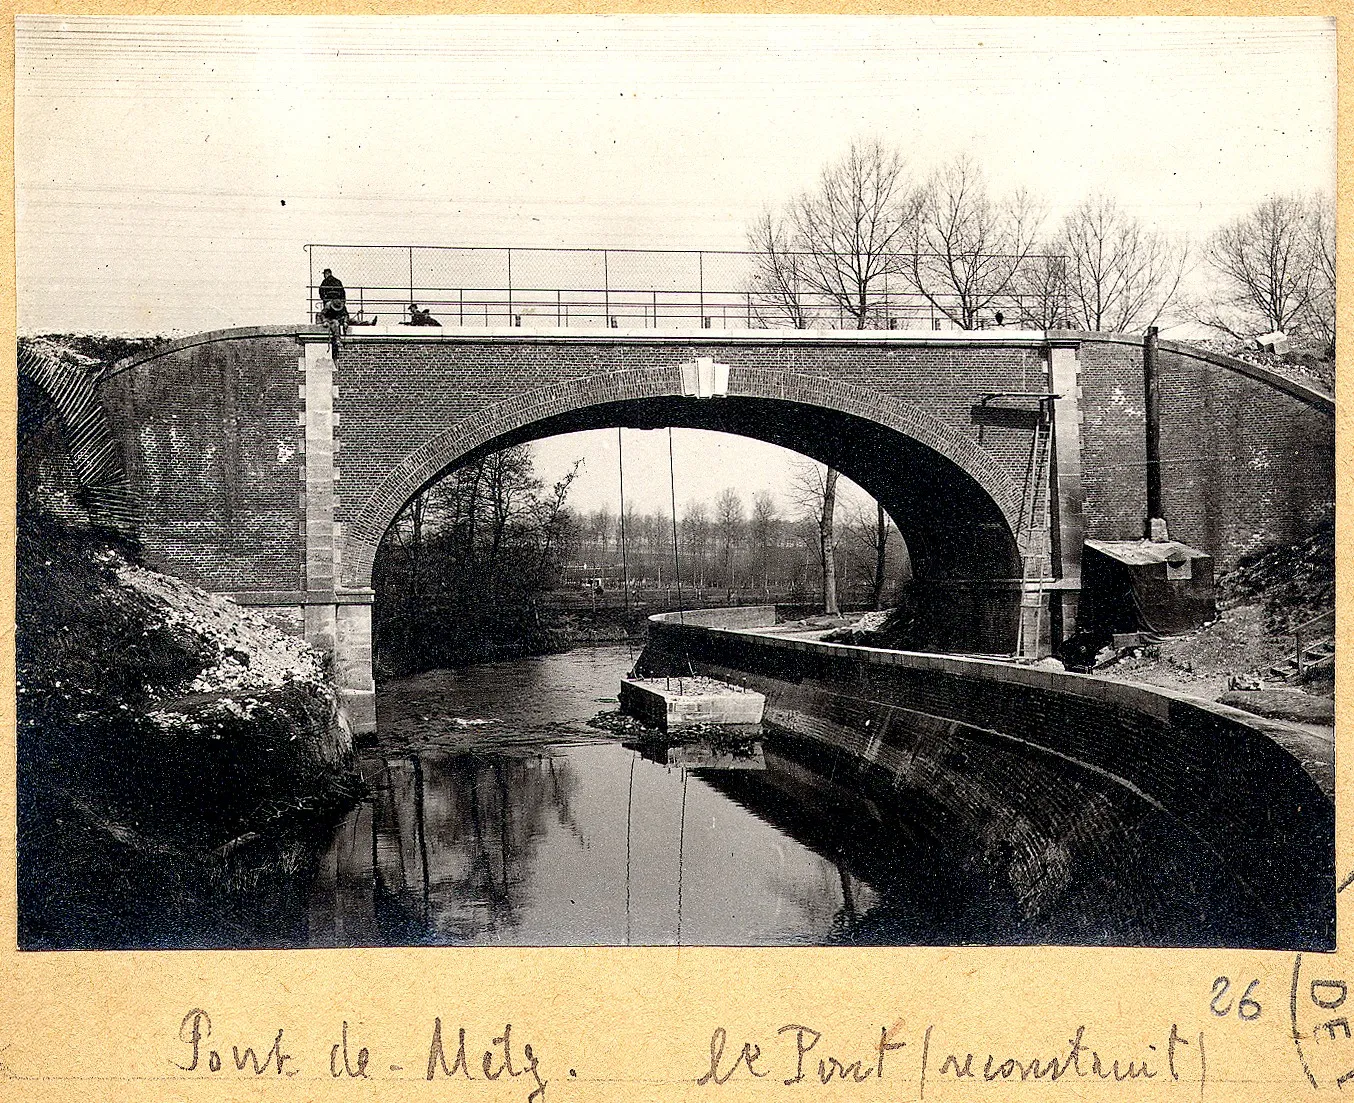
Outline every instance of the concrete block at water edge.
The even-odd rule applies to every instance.
[[[628,679],[622,680],[619,699],[622,712],[665,730],[678,727],[705,724],[759,724],[762,718],[765,702],[764,694],[707,678],[649,679]]]

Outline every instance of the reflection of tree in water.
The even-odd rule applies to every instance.
[[[373,785],[370,862],[374,916],[386,940],[401,942],[465,941],[514,928],[533,873],[536,848],[552,815],[585,847],[586,843],[575,821],[571,802],[580,782],[567,761],[539,756],[516,758],[497,754],[491,757],[467,754],[415,756],[384,760],[380,780]]]

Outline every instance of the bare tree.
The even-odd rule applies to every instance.
[[[1016,297],[1018,277],[1033,249],[1044,214],[1039,204],[1023,189],[1001,200],[992,199],[980,166],[968,155],[962,155],[931,175],[921,192],[911,222],[911,250],[907,258],[912,284],[932,305],[962,329],[976,329],[984,312],[998,305],[1006,305]]]
[[[570,487],[577,477],[584,462],[578,458],[564,477],[554,484],[549,494],[539,496],[534,504],[534,527],[540,535],[536,571],[536,590],[544,590],[549,582],[549,576],[559,556],[577,536],[577,521],[567,507],[567,499]]]
[[[409,590],[416,597],[420,595],[422,584],[422,563],[425,545],[425,529],[428,518],[430,498],[435,489],[436,484],[416,494],[398,513],[384,537],[390,544],[403,550],[408,562]]]
[[[901,277],[904,267],[900,251],[905,248],[915,203],[915,190],[909,183],[905,158],[876,139],[853,143],[843,157],[823,169],[816,188],[799,196],[781,217],[766,211],[749,232],[749,244],[760,257],[752,285],[766,312],[801,328],[809,326],[817,313],[809,303],[822,303],[850,319],[854,328],[864,329],[887,310],[886,284],[890,275]],[[825,571],[825,601],[836,612],[835,571]],[[827,545],[833,545],[832,512],[825,513]],[[834,491],[838,473],[829,471],[822,480]]]
[[[1050,244],[1044,253],[1030,256],[1022,267],[1014,285],[1018,293],[1018,319],[1023,326],[1044,330],[1070,328],[1073,324],[1068,302],[1067,258],[1056,252],[1056,244]]]
[[[744,522],[744,510],[741,498],[733,488],[726,488],[720,495],[716,504],[715,523],[717,527],[722,555],[727,593],[730,601],[735,583],[735,555],[741,541]]]
[[[800,196],[792,205],[789,216],[794,246],[808,254],[800,273],[810,289],[851,319],[855,328],[864,329],[878,312],[888,275],[900,275],[914,201],[903,155],[875,140],[853,143],[844,158],[824,168],[816,188]]]
[[[1312,261],[1312,282],[1308,309],[1307,328],[1323,342],[1332,357],[1336,340],[1336,266],[1335,207],[1332,198],[1326,194],[1319,193],[1310,200],[1309,230]]]
[[[1043,263],[1030,266],[1036,278],[1041,271],[1061,273],[1061,288],[1030,288],[1028,275],[1020,283],[1025,292],[1051,290],[1062,297],[1064,318],[1071,327],[1100,332],[1137,332],[1157,323],[1178,297],[1186,270],[1188,249],[1147,228],[1141,221],[1122,211],[1111,197],[1092,196],[1065,217],[1057,235],[1049,242]]]
[[[1219,228],[1207,242],[1204,256],[1220,284],[1220,301],[1199,312],[1199,321],[1240,338],[1267,331],[1298,329],[1311,311],[1314,262],[1311,202],[1299,196],[1272,195],[1255,206],[1251,211]]]
[[[872,564],[871,607],[876,610],[882,608],[883,596],[890,565],[890,553],[898,546],[895,538],[896,530],[892,525],[881,503],[868,501],[852,500],[846,532],[848,536]]]
[[[691,582],[698,590],[704,587],[711,532],[711,523],[705,503],[697,502],[688,506],[681,520],[681,539],[685,543],[691,567]]]
[[[769,590],[770,563],[773,549],[779,544],[779,533],[781,522],[774,498],[768,491],[759,491],[754,497],[749,532],[756,573],[760,577],[764,596]]]
[[[816,523],[824,609],[827,616],[840,613],[837,590],[835,524],[836,494],[839,472],[816,462],[797,463],[793,469],[792,493],[801,512]]]
[[[811,294],[806,273],[807,255],[796,246],[794,226],[786,217],[765,210],[747,233],[748,244],[755,257],[755,266],[749,289],[751,309],[760,324],[770,326],[787,323],[797,329],[809,328],[814,317],[811,302]]]

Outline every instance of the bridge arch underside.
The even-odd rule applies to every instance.
[[[420,490],[474,459],[517,444],[581,431],[621,427],[633,429],[689,428],[729,433],[773,444],[835,468],[878,499],[907,544],[913,575],[906,599],[912,615],[913,646],[942,650],[1005,653],[1015,649],[1021,592],[1021,561],[1007,514],[976,477],[950,458],[904,433],[864,417],[794,401],[741,396],[701,400],[672,396],[655,396],[596,404],[549,416],[498,435],[452,458],[421,485]]]

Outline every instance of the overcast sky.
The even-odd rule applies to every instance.
[[[858,138],[876,136],[903,149],[920,173],[959,151],[978,157],[998,190],[1025,185],[1045,198],[1052,220],[1090,193],[1103,190],[1161,229],[1198,240],[1269,193],[1335,188],[1335,44],[1333,20],[970,19],[815,17],[577,17],[109,19],[18,16],[16,44],[16,155],[19,331],[174,332],[305,320],[306,242],[741,248],[749,219],[810,185],[823,163]],[[759,471],[780,491],[783,463],[741,444],[729,478],[702,462],[704,446],[682,433],[692,475],[678,501],[736,482],[750,497]],[[614,498],[614,432],[610,456],[599,450],[575,499],[586,508]],[[634,464],[666,472],[666,435],[634,433]],[[551,476],[580,442],[563,440],[540,450]],[[644,509],[663,499],[637,488]]]

